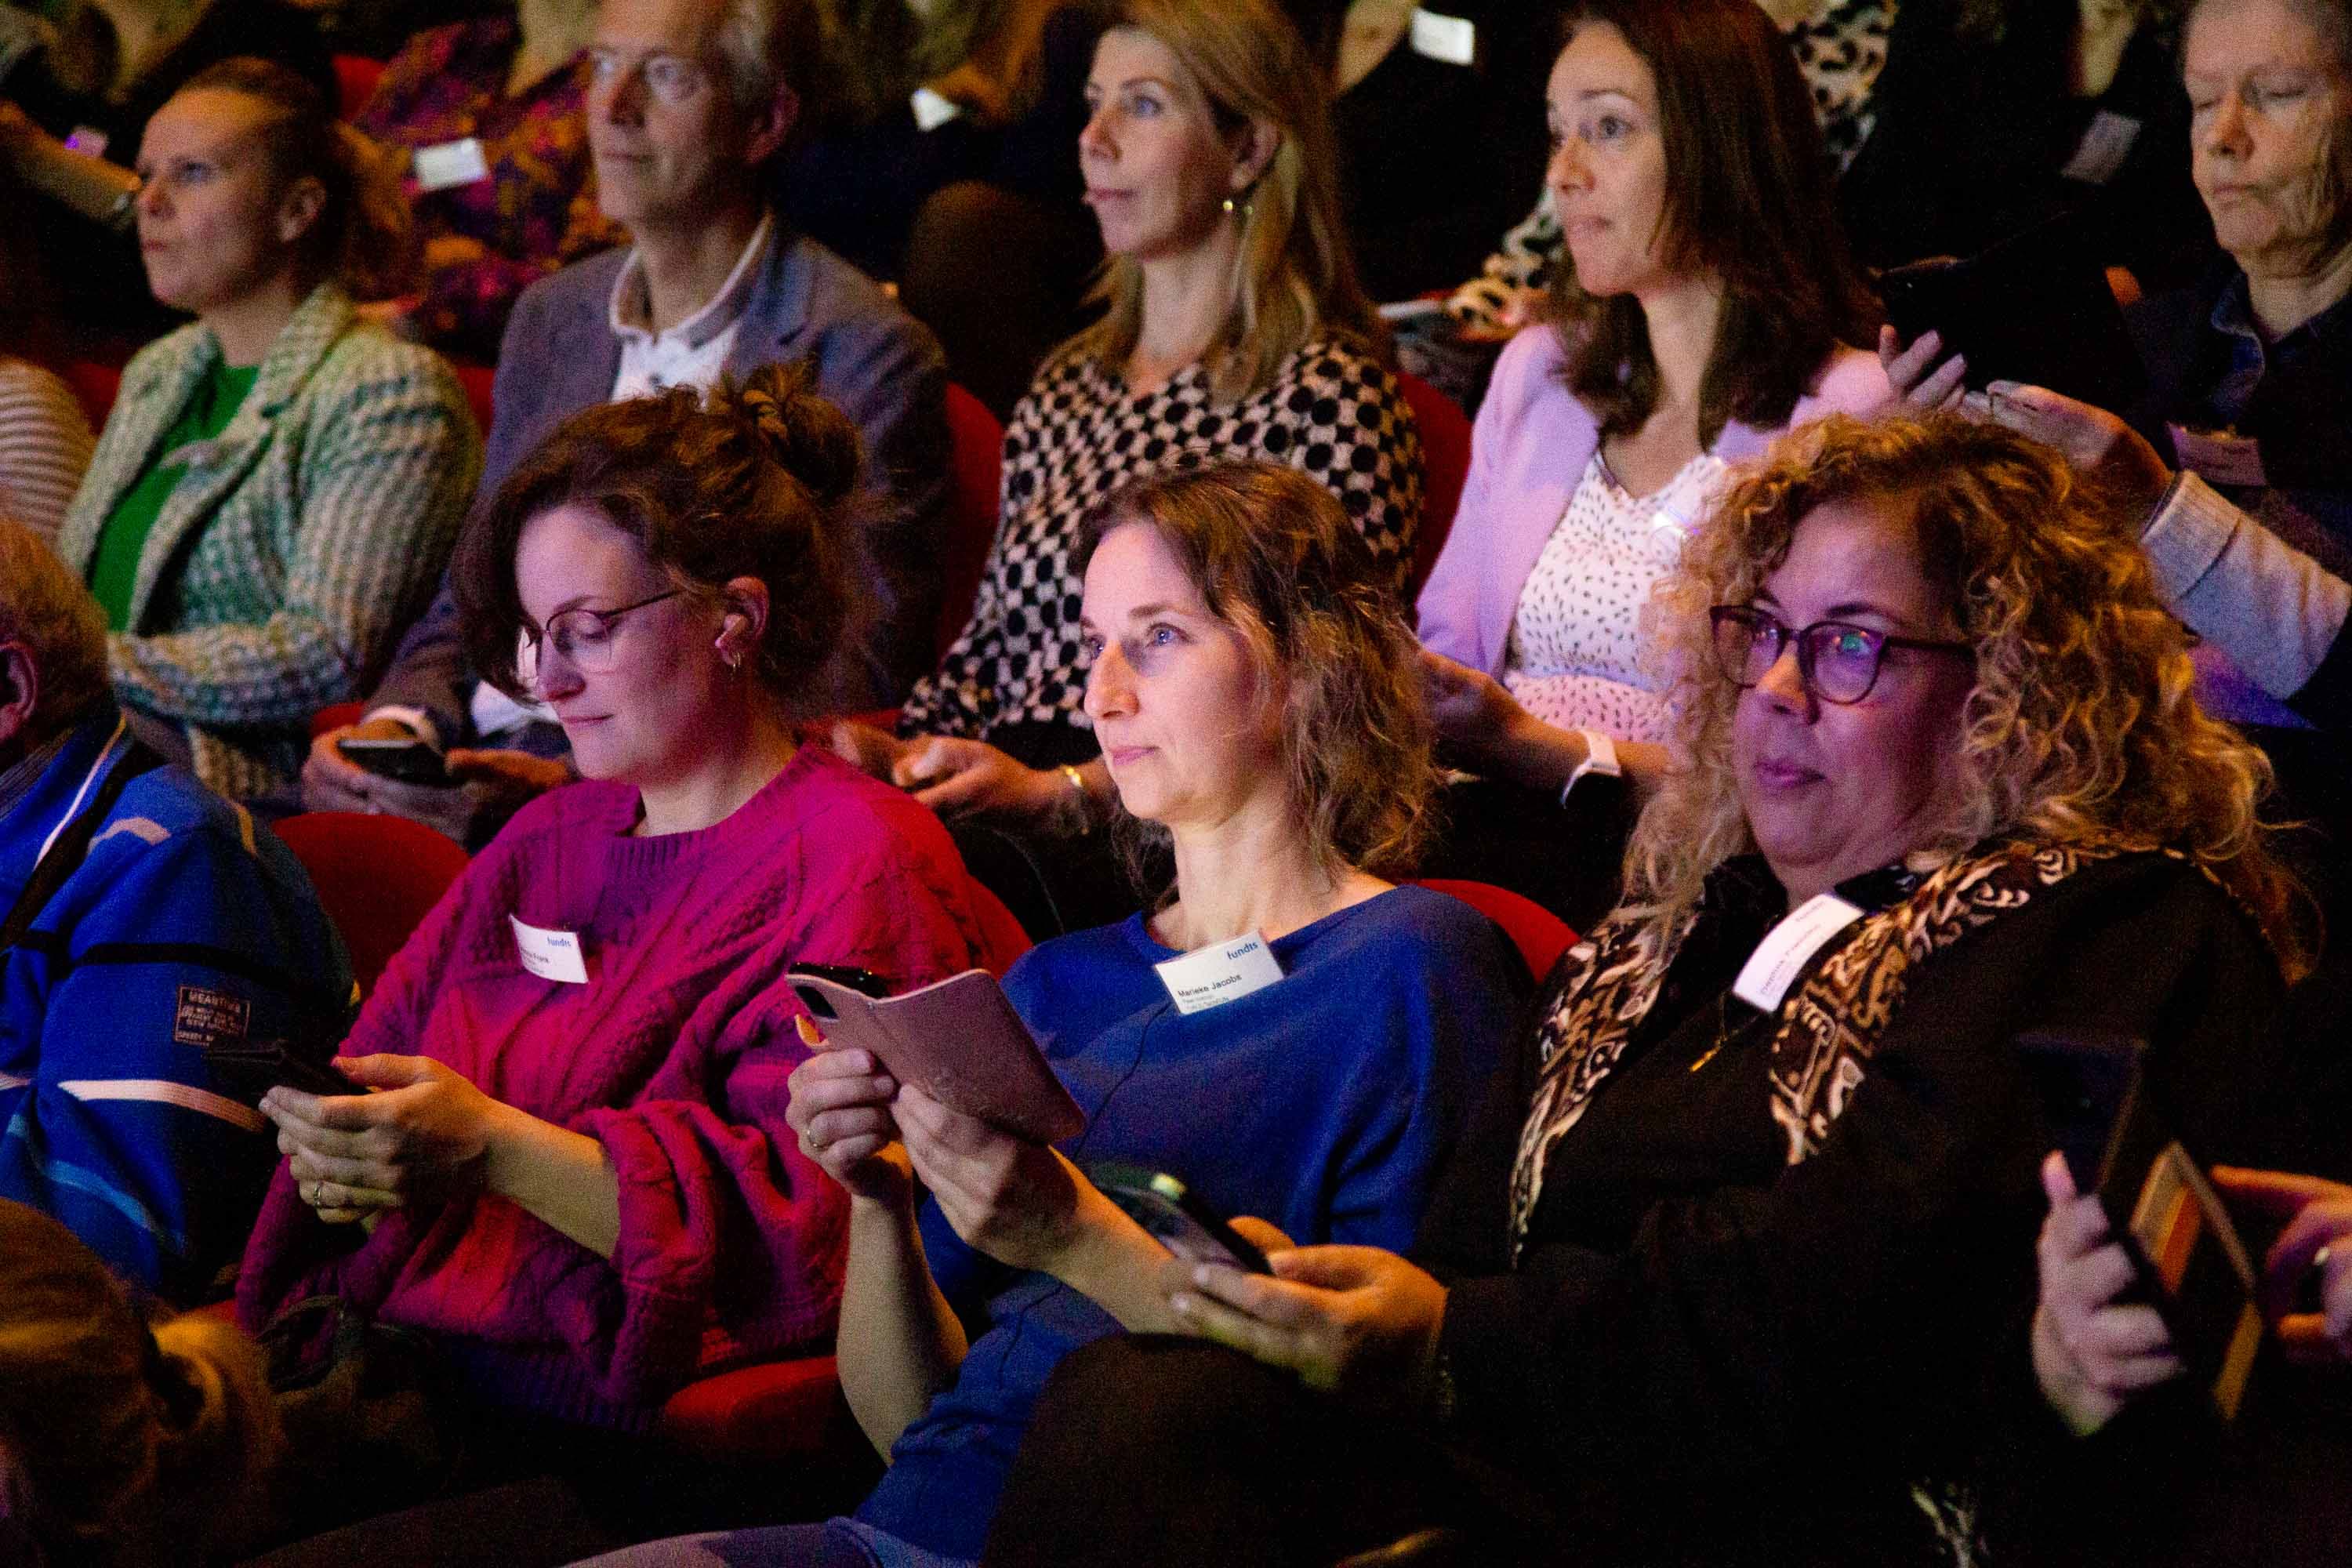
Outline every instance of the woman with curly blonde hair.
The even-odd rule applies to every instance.
[[[1964,1479],[2007,1427],[2005,1390],[2026,1386],[2041,1161],[2055,1136],[2020,1035],[2053,1031],[2143,1041],[2146,1092],[2200,1156],[2262,1155],[2271,1135],[2266,1016],[2302,957],[2252,812],[2263,773],[2253,752],[2196,710],[2183,647],[2125,527],[2053,455],[2002,429],[1941,416],[1870,424],[1834,418],[1781,439],[1701,528],[1661,605],[1666,645],[1676,652],[1673,774],[1638,826],[1630,900],[1560,962],[1520,1060],[1464,1144],[1422,1230],[1418,1263],[1370,1248],[1290,1247],[1263,1228],[1272,1275],[1202,1267],[1173,1283],[1168,1315],[1212,1345],[1092,1346],[1045,1394],[991,1546],[1008,1563],[1213,1562],[1216,1543],[1188,1530],[1293,1542],[1261,1560],[1323,1563],[1433,1524],[1472,1534],[1477,1561],[1875,1563],[1921,1559],[1966,1524]],[[1154,1474],[1155,1489],[1068,1489],[1080,1447],[1100,1474]],[[1249,1444],[1279,1446],[1278,1462],[1234,1463]]]

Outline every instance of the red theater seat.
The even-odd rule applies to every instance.
[[[102,429],[119,392],[122,373],[121,366],[89,361],[77,361],[63,366],[62,375],[81,405],[94,429]]]
[[[1533,975],[1540,980],[1578,937],[1573,930],[1549,910],[1525,896],[1485,882],[1449,879],[1418,879],[1418,885],[1457,898],[1495,921],[1517,945]]]
[[[385,68],[385,62],[357,56],[337,55],[332,61],[339,90],[339,113],[346,121],[354,120],[373,94]]]
[[[346,813],[309,813],[289,817],[276,825],[278,833],[307,869],[327,912],[343,937],[362,996],[372,992],[384,967],[466,866],[469,858],[462,847],[433,828],[399,817]]]
[[[937,633],[937,651],[942,658],[968,622],[997,529],[1003,427],[977,396],[950,383],[945,398],[951,441],[952,488],[948,534],[941,553],[942,595]]]
[[[480,431],[486,436],[491,427],[494,410],[495,367],[462,362],[451,361],[451,367],[461,385]]]
[[[1416,419],[1423,454],[1423,507],[1415,544],[1415,560],[1407,596],[1415,597],[1437,559],[1450,531],[1471,463],[1472,422],[1452,400],[1423,379],[1401,372],[1397,378]]]

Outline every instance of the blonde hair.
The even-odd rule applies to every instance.
[[[0,1199],[0,1443],[31,1494],[30,1531],[55,1561],[194,1564],[247,1543],[261,1515],[267,1477],[283,1444],[257,1350],[226,1321],[186,1315],[150,1328],[96,1256],[53,1217]]]
[[[84,584],[66,566],[40,536],[16,521],[0,517],[0,641],[22,643],[34,668],[37,682],[35,710],[24,737],[33,747],[44,743],[110,690],[103,613]]]
[[[1238,400],[1272,385],[1285,360],[1320,335],[1336,336],[1384,357],[1388,337],[1359,281],[1339,211],[1326,84],[1293,24],[1268,0],[1121,0],[1110,11],[1109,26],[1142,31],[1168,49],[1204,99],[1218,130],[1230,134],[1255,121],[1272,128],[1278,143],[1264,172],[1247,194],[1234,198],[1242,236],[1229,313],[1207,355],[1213,389],[1222,400]],[[1062,352],[1122,363],[1136,349],[1141,331],[1143,278],[1137,262],[1114,256],[1090,297],[1107,308],[1101,321],[1065,343]]]
[[[1677,766],[1639,819],[1627,860],[1627,905],[1667,931],[1695,905],[1709,873],[1754,846],[1734,782],[1730,728],[1741,693],[1717,668],[1707,612],[1713,604],[1749,604],[1787,555],[1797,527],[1828,502],[1877,502],[1910,521],[1925,576],[1941,590],[1974,656],[1975,678],[1948,768],[1930,805],[1930,826],[1908,859],[1927,870],[1990,838],[2067,842],[2106,834],[2179,849],[2214,874],[2262,922],[2291,978],[2306,964],[2298,887],[2270,853],[2255,808],[2272,782],[2263,754],[2197,705],[2185,631],[2164,606],[2126,512],[2086,488],[2059,455],[1997,425],[1943,413],[1864,422],[1840,415],[1782,437],[1721,501],[1656,595],[1652,621],[1674,681]]]
[[[1333,871],[1348,865],[1391,877],[1410,872],[1432,826],[1433,736],[1423,700],[1416,640],[1403,618],[1385,570],[1339,500],[1320,483],[1286,466],[1266,461],[1235,461],[1146,477],[1122,487],[1100,501],[1081,526],[1080,574],[1106,536],[1125,525],[1149,527],[1167,545],[1214,616],[1236,629],[1249,647],[1260,679],[1279,694],[1278,731],[1292,813],[1318,865]],[[1139,884],[1167,842],[1166,829],[1121,815],[1118,826]]]

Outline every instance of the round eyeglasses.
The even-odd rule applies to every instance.
[[[1915,638],[1887,634],[1849,623],[1825,620],[1792,630],[1772,615],[1751,606],[1717,605],[1709,611],[1716,658],[1725,678],[1742,689],[1756,687],[1779,660],[1784,648],[1793,641],[1800,677],[1806,689],[1820,701],[1842,706],[1860,702],[1873,690],[1888,647],[1972,656],[1973,647],[1964,642]]]
[[[526,686],[535,681],[542,647],[550,648],[583,675],[608,674],[615,666],[618,657],[617,626],[625,616],[637,610],[680,595],[685,590],[674,589],[606,611],[575,607],[553,615],[544,629],[521,628],[517,656],[517,676]]]

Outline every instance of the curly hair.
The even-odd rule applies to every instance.
[[[1651,622],[1674,685],[1678,765],[1639,819],[1627,861],[1627,904],[1667,930],[1695,903],[1709,873],[1754,846],[1734,781],[1730,730],[1741,692],[1717,669],[1706,614],[1713,604],[1748,604],[1786,557],[1801,521],[1824,503],[1873,500],[1907,512],[1926,578],[1942,593],[1974,654],[1975,679],[1948,768],[1929,806],[1929,825],[1908,858],[1927,869],[1990,838],[2018,837],[2066,843],[2101,833],[2177,848],[2210,870],[2261,921],[2291,978],[2306,964],[2299,888],[2272,855],[2255,808],[2272,781],[2263,753],[2197,705],[2185,630],[2165,608],[2126,512],[2084,484],[2059,455],[1997,425],[1945,413],[1866,422],[1838,416],[1784,437],[1728,491],[1657,592]]]
[[[819,672],[856,646],[854,626],[866,608],[859,597],[855,520],[865,505],[859,432],[838,408],[808,388],[808,371],[799,364],[763,365],[741,386],[724,380],[705,398],[690,388],[588,408],[565,420],[510,473],[468,522],[452,566],[452,581],[473,666],[496,687],[520,696],[519,635],[528,624],[514,572],[520,539],[530,521],[562,506],[586,507],[636,540],[650,562],[696,601],[717,608],[729,580],[748,575],[767,584],[771,605],[751,673],[788,714],[824,711],[833,689]]]
[[[1879,310],[1848,254],[1810,96],[1789,47],[1753,0],[1584,0],[1569,12],[1562,37],[1598,23],[1614,27],[1654,73],[1668,179],[1661,239],[1673,265],[1718,278],[1724,292],[1722,313],[1700,389],[1699,436],[1710,447],[1732,419],[1766,429],[1784,425],[1833,350],[1874,340]],[[1643,426],[1664,393],[1643,308],[1632,295],[1593,296],[1581,290],[1570,256],[1556,270],[1546,310],[1569,353],[1561,374],[1570,391],[1598,417],[1603,435],[1629,435]]]
[[[1315,860],[1331,869],[1348,864],[1381,876],[1410,872],[1432,824],[1433,735],[1422,697],[1416,645],[1381,568],[1339,500],[1322,485],[1285,465],[1243,460],[1145,477],[1104,497],[1082,524],[1080,572],[1107,535],[1129,524],[1150,527],[1174,555],[1213,614],[1239,632],[1252,651],[1260,679],[1279,693],[1281,754],[1292,805]],[[1120,813],[1115,824],[1139,885],[1167,840],[1166,830]]]

